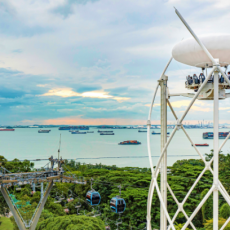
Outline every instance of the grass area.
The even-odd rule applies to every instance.
[[[0,217],[0,222],[1,222],[0,226],[0,230],[13,230],[13,225],[10,219],[6,217]]]

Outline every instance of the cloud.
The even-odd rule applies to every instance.
[[[229,110],[230,108],[230,107],[219,107],[219,110]]]
[[[10,88],[0,87],[0,97],[3,98],[19,98],[25,95],[25,92],[23,91],[11,89]]]
[[[28,124],[34,124],[36,123],[48,125],[50,124],[57,125],[105,125],[103,124],[112,125],[143,125],[147,122],[145,120],[131,119],[111,118],[101,118],[91,119],[93,118],[87,119],[81,118],[81,116],[72,116],[70,117],[65,117],[53,119],[41,120],[25,120],[21,121],[21,123]]]
[[[38,84],[37,87],[44,87],[48,86],[48,84]]]
[[[209,112],[213,110],[209,107],[206,106],[208,105],[204,102],[199,100],[197,100],[193,105],[191,108],[191,110],[196,111]],[[172,107],[175,108],[188,107],[191,101],[187,100],[179,100],[181,101],[177,101],[171,102]],[[153,107],[159,107],[160,105],[158,102],[156,105],[155,103]],[[150,107],[150,104],[146,104],[145,106]],[[178,112],[182,112],[184,111],[180,111]]]
[[[123,101],[131,99],[127,97],[116,97],[109,95],[105,92],[89,92],[79,93],[75,92],[70,88],[59,88],[55,89],[52,89],[48,91],[48,92],[38,96],[57,96],[66,98],[69,97],[75,97],[92,98],[109,99],[113,99],[119,101]]]
[[[225,33],[230,19],[229,10],[229,1],[225,0],[195,0],[191,1],[173,0],[142,1],[125,0],[101,0],[97,1],[71,0],[30,1],[26,0],[0,0],[0,78],[1,84],[7,91],[2,90],[2,98],[0,98],[1,112],[1,123],[15,124],[22,120],[32,120],[41,121],[63,117],[70,117],[81,114],[83,119],[119,119],[123,118],[139,120],[145,119],[149,108],[142,106],[150,103],[157,81],[170,57],[173,46],[183,38],[192,37],[176,15],[172,6],[176,3],[181,13],[197,35],[213,32],[214,27],[216,33]],[[198,74],[200,69],[183,65],[173,60],[166,74],[169,76],[168,86],[171,93],[189,92],[184,86],[185,76],[194,73]],[[194,104],[193,112],[188,114],[188,119],[192,120],[202,116],[207,120],[212,118],[213,114],[206,111],[211,111],[211,101],[204,104]],[[171,98],[172,102],[176,112],[184,110],[189,102],[179,98]],[[221,102],[220,114],[222,119],[228,120],[226,109],[221,109],[229,106],[227,101]],[[155,107],[156,115],[155,119],[159,119],[159,107]],[[159,103],[159,93],[156,98],[156,103]],[[51,96],[38,96],[47,93]],[[151,9],[158,9],[153,14]],[[17,113],[11,112],[16,108]],[[215,11],[215,15],[210,13]]]
[[[53,11],[53,13],[62,15],[64,19],[71,15],[72,14],[74,14],[74,6],[78,4],[81,5],[82,5],[92,2],[90,3],[95,2],[99,0],[65,0],[64,3],[58,6],[51,10],[52,13]]]
[[[11,51],[14,53],[20,53],[24,52],[20,49],[16,49]]]

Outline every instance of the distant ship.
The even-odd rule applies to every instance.
[[[147,130],[138,130],[138,132],[147,132]]]
[[[94,131],[87,131],[87,133],[94,133]]]
[[[136,140],[127,140],[129,141],[124,141],[117,144],[120,145],[138,145],[142,143],[140,142],[139,142]]]
[[[71,134],[88,134],[85,132],[73,131],[72,130]]]
[[[203,139],[213,139],[213,132],[206,132],[204,133],[203,134]],[[219,132],[219,139],[224,139],[228,136],[229,132]]]
[[[113,131],[104,131],[98,130],[98,133],[103,133],[101,132],[106,133],[113,133]]]
[[[72,130],[70,129],[79,130],[89,130],[89,127],[87,126],[67,126],[65,127],[59,127],[59,130]]]
[[[5,128],[6,129],[2,128],[4,129],[0,129],[0,131],[15,131],[15,129],[11,129]]]
[[[48,133],[52,130],[44,130],[40,129],[39,131],[38,129],[38,133]]]
[[[210,145],[206,143],[204,144],[195,144],[195,146],[202,147],[208,147]],[[193,145],[192,144],[192,146],[193,146]]]
[[[101,132],[100,135],[114,135],[114,133],[112,132]]]
[[[153,131],[152,134],[154,135],[158,135],[162,133],[157,133]],[[167,134],[170,134],[170,132],[167,132]]]

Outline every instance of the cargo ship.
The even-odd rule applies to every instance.
[[[52,130],[44,130],[40,129],[39,131],[38,129],[38,133],[48,133]]]
[[[138,145],[142,143],[140,142],[139,142],[136,140],[127,140],[129,141],[124,141],[117,144],[120,145]]]
[[[1,127],[0,131],[15,131],[15,129],[11,129],[5,128],[6,129],[2,128]]]
[[[114,135],[114,133],[112,132],[101,132],[100,135]]]
[[[195,144],[195,146],[202,147],[208,147],[210,145],[206,143],[204,144]],[[192,146],[193,146],[193,145],[192,144]]]
[[[104,131],[98,130],[98,133],[113,133],[113,131]]]
[[[89,130],[89,127],[87,126],[67,126],[65,127],[59,127],[59,130],[69,130],[73,129],[78,130]]]
[[[162,133],[157,133],[153,131],[152,134],[155,135],[160,135]],[[170,132],[167,132],[167,134],[170,134]]]
[[[147,130],[138,130],[138,132],[147,132]]]
[[[206,132],[204,133],[203,134],[203,139],[213,139],[213,132]],[[219,139],[224,139],[228,136],[229,132],[219,132]]]
[[[72,130],[71,134],[86,134],[86,132],[73,131]]]

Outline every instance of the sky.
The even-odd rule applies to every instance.
[[[34,124],[77,125],[97,125],[101,124],[122,125],[142,125],[146,124],[149,108],[157,82],[164,68],[171,56],[173,46],[181,40],[192,37],[174,12],[175,6],[198,35],[214,33],[228,33],[230,17],[230,0],[97,0],[0,0],[0,114],[1,118],[0,125],[30,125]],[[184,84],[186,75],[200,72],[200,70],[177,62],[173,60],[166,73],[169,78],[168,85],[170,93],[191,92],[184,88]],[[212,101],[197,101],[186,117],[185,122],[196,123],[201,120],[212,121],[213,117]],[[170,98],[176,112],[180,117],[191,99],[182,97]],[[229,100],[222,100],[220,104],[220,116],[221,122],[227,122],[230,114]],[[159,93],[153,110],[152,124],[159,124],[160,114]],[[176,122],[169,110],[168,117],[170,123]]]

